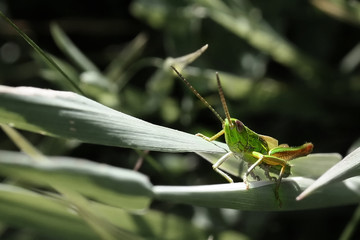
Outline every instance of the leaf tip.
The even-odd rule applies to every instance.
[[[306,190],[301,193],[301,194],[296,197],[297,202],[298,201],[302,200],[309,195],[310,191],[309,192],[307,188]]]

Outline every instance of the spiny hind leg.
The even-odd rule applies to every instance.
[[[259,176],[254,173],[254,171],[252,171],[249,173],[251,177],[255,179],[256,181],[260,181],[261,179]],[[248,168],[252,167],[251,166],[251,164],[248,164]]]
[[[227,153],[220,158],[216,163],[212,165],[213,169],[227,180],[228,182],[233,183],[233,179],[227,174],[223,171],[219,169],[220,165],[233,155],[233,152],[229,152]]]
[[[275,193],[275,197],[278,201],[279,202],[279,206],[281,206],[281,201],[279,197],[279,189],[281,181],[285,171],[285,169],[287,165],[287,161],[273,156],[267,155],[263,155],[257,152],[252,152],[252,155],[258,159],[248,170],[248,172],[253,170],[256,166],[263,162],[267,165],[265,169],[265,175],[270,179],[274,179],[270,176],[269,171],[269,167],[272,166],[280,165],[282,167],[280,171],[279,176],[276,180]]]
[[[264,158],[263,162],[266,163],[267,167],[266,165],[267,170],[265,170],[265,175],[270,179],[275,179],[276,183],[276,189],[279,189],[280,184],[285,171],[286,166],[288,165],[286,160],[281,159],[276,157],[266,155]],[[270,166],[281,166],[281,170],[280,171],[279,176],[277,179],[273,177],[270,176],[269,171]]]
[[[275,195],[277,200],[278,198],[279,200],[279,190],[281,182],[285,169],[286,165],[283,165],[280,172],[279,176],[276,182]]]
[[[280,171],[279,176],[276,180],[275,193],[275,197],[278,202],[279,202],[279,206],[281,207],[281,203],[282,205],[279,195],[279,190],[282,178],[284,174],[286,166],[287,166],[287,161],[283,159],[278,158],[273,156],[265,156],[264,159],[264,163],[265,163],[270,166],[267,167],[274,166],[281,166],[281,170]],[[268,172],[269,178],[270,176]],[[266,170],[265,173],[266,175]]]
[[[271,180],[269,181],[273,181],[277,182],[277,178],[270,175],[270,168],[269,170],[270,166],[268,165],[263,164],[265,165],[263,166],[262,167],[264,171],[264,173],[267,179]]]

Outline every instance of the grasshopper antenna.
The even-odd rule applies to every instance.
[[[223,91],[221,84],[220,79],[218,72],[216,72],[216,76],[217,80],[219,94],[222,104],[227,120],[229,121],[230,127],[233,127],[233,123],[232,123],[228,108],[226,102]]]
[[[200,100],[202,102],[208,107],[221,122],[223,125],[224,121],[222,118],[210,104],[200,95],[186,79],[180,74],[174,66],[171,66],[171,67],[179,77],[188,87]]]

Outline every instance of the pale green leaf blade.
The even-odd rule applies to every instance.
[[[343,0],[312,0],[311,2],[315,7],[329,15],[342,21],[346,21],[353,24],[358,25],[360,24],[360,4],[357,2],[350,2]]]
[[[284,179],[281,185],[279,194],[282,204],[281,208],[275,198],[274,193],[275,183],[268,181],[251,182],[250,189],[246,190],[245,183],[206,185],[194,186],[154,186],[155,197],[160,200],[172,201],[178,203],[209,207],[239,209],[253,211],[287,211],[311,209],[316,209],[326,207],[340,206],[358,203],[360,197],[354,191],[342,183],[337,183],[320,191],[315,193],[303,201],[296,201],[296,196],[303,190],[312,184],[314,180],[307,178],[296,177],[292,178]],[[338,195],[339,191],[341,191],[341,195]]]
[[[332,183],[336,182],[356,176],[360,176],[360,148],[358,148],[352,152],[322,175],[322,176],[297,197],[298,200],[300,200],[312,193],[316,190],[321,188]]]
[[[85,142],[97,144],[149,150],[179,152],[185,151],[194,152],[225,152],[225,150],[194,135],[168,128],[152,124],[147,122],[111,109],[87,98],[74,93],[50,90],[28,87],[12,87],[0,86],[0,123],[7,124],[14,127],[46,135],[58,137],[76,139]]]
[[[55,185],[78,192],[92,199],[126,209],[140,209],[147,208],[152,198],[152,186],[147,177],[140,173],[130,170],[118,168],[85,160],[65,157],[49,157],[50,161],[35,162],[29,157],[21,153],[0,150],[0,174],[13,179],[17,179],[41,186],[50,186]]]
[[[0,184],[0,221],[11,226],[29,228],[36,232],[36,234],[54,239],[99,239],[99,237],[75,212],[66,205],[61,197],[55,198],[46,196],[18,187],[4,184]],[[90,202],[93,215],[94,214],[112,227],[117,233],[117,239],[127,239],[132,240],[143,239],[143,237],[155,239],[205,239],[205,234],[203,230],[198,228],[188,221],[171,214],[158,212],[153,210],[137,212],[129,212],[122,209],[95,202]]]
[[[188,239],[206,239],[206,233],[195,225],[190,221],[168,213],[164,213],[153,210],[149,210],[137,212],[129,212],[122,209],[97,203],[93,203],[93,211],[111,223],[121,228],[138,234],[147,239]]]
[[[60,26],[53,22],[50,26],[51,33],[58,47],[75,62],[78,66],[82,68],[83,71],[92,71],[100,73],[99,69],[80,51],[78,47],[74,44],[60,27]]]
[[[205,8],[208,14],[209,18],[216,22],[224,28],[231,32],[235,35],[245,40],[254,47],[270,55],[276,61],[290,68],[297,73],[310,85],[319,84],[319,70],[322,67],[320,63],[308,55],[302,52],[285,38],[274,30],[270,24],[263,18],[254,18],[249,9],[255,9],[250,2],[246,4],[248,7],[243,9],[233,8],[230,4],[226,5],[223,1],[215,0],[210,1],[206,0],[197,0],[196,2]]]
[[[291,176],[300,176],[315,179],[319,177],[334,165],[341,160],[341,155],[337,153],[319,153],[315,154],[311,154],[305,157],[298,158],[290,161],[289,163],[292,167],[291,168]],[[232,157],[227,160],[221,165],[221,169],[223,169],[230,174],[238,177],[242,177],[245,172],[247,171],[248,165],[245,161],[240,160],[240,156],[236,157]],[[213,164],[225,154],[219,153],[215,154],[211,153],[196,153],[201,156]],[[261,177],[261,179],[267,179],[264,175],[264,171],[261,169],[255,168],[254,171],[257,176]]]
[[[342,159],[341,155],[337,153],[314,153],[316,154],[311,154],[305,157],[301,157],[292,160],[288,163],[292,166],[291,170],[292,176],[297,176],[306,177],[314,179],[318,178],[329,169],[337,163]]]
[[[143,176],[138,177],[139,173],[131,171],[128,173],[122,169],[114,168],[115,176],[104,170],[104,166],[99,164],[91,163],[89,164],[95,168],[90,171],[86,172],[87,168],[80,165],[84,162],[82,160],[72,161],[63,157],[60,164],[55,158],[51,158],[51,164],[38,164],[22,162],[23,159],[18,157],[19,154],[12,153],[17,159],[7,159],[10,161],[1,161],[2,165],[0,171],[2,175],[12,177],[18,177],[30,183],[32,182],[45,184],[49,179],[53,182],[67,188],[78,192],[93,199],[115,206],[134,208],[131,204],[137,203],[137,200],[144,198],[148,201],[155,199],[166,201],[203,206],[221,208],[230,208],[246,210],[265,210],[269,211],[292,210],[309,209],[323,207],[337,206],[356,203],[360,197],[353,190],[360,187],[358,182],[338,183],[322,190],[311,196],[304,201],[299,202],[294,199],[299,193],[312,184],[314,180],[306,178],[294,177],[283,180],[280,189],[280,196],[282,205],[281,209],[278,202],[275,198],[274,191],[275,183],[268,181],[254,181],[250,182],[250,189],[247,191],[244,183],[210,185],[192,186],[158,186],[152,187]],[[332,199],[325,203],[320,199]],[[3,151],[1,156],[7,155],[7,152]],[[338,194],[341,188],[342,194]],[[136,184],[139,179],[140,184]],[[125,196],[130,196],[127,200]]]
[[[116,56],[109,64],[106,68],[104,72],[104,75],[109,79],[110,79],[115,82],[120,80],[123,74],[125,74],[125,70],[129,71],[129,69],[127,69],[132,63],[135,60],[140,56],[144,49],[148,40],[146,35],[142,33],[140,33],[119,52]]]
[[[50,237],[53,239],[98,239],[98,237],[95,233],[84,221],[63,205],[61,201],[57,200],[14,186],[4,184],[0,184],[0,221],[15,227],[25,227],[30,228],[41,235]]]
[[[83,93],[81,89],[78,86],[73,79],[72,79],[57,65],[55,61],[38,46],[33,40],[18,27],[8,18],[0,11],[0,17],[1,17],[13,28],[14,28],[17,33],[35,50],[40,56],[44,58],[45,63],[52,67],[58,71],[60,75],[62,75],[73,89],[77,92],[82,94]]]

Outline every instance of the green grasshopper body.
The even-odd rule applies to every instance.
[[[225,136],[225,140],[230,150],[216,162],[213,165],[213,169],[225,178],[228,182],[233,183],[233,181],[231,177],[220,169],[219,168],[221,164],[234,155],[239,157],[248,163],[249,167],[243,178],[247,188],[249,188],[249,184],[247,180],[248,175],[251,174],[256,177],[253,173],[254,168],[258,166],[265,171],[265,176],[271,180],[275,179],[276,181],[275,195],[278,199],[278,191],[282,177],[288,177],[291,173],[291,167],[287,162],[291,160],[303,156],[305,156],[312,152],[313,148],[313,143],[306,143],[297,147],[290,147],[286,144],[278,145],[278,141],[271,137],[258,134],[247,127],[239,120],[234,118],[231,118],[226,104],[223,92],[218,74],[216,74],[220,98],[225,112],[226,118],[223,120],[217,112],[213,108],[190,84],[173,66],[172,68],[177,74],[203,103],[215,114],[222,124],[222,130],[210,138],[200,134],[196,134],[208,141],[212,141],[224,134]],[[277,175],[277,179],[271,176],[270,173]]]

